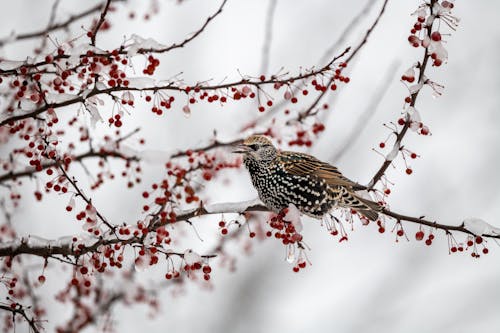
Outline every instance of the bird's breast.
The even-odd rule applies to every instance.
[[[323,216],[331,207],[331,203],[328,186],[325,181],[317,177],[310,175],[296,175],[288,172],[278,164],[271,164],[264,167],[254,163],[246,164],[252,179],[252,182],[259,194],[260,198],[267,207],[277,212],[293,203],[302,213],[317,217]]]

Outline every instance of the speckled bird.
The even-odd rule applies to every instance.
[[[344,177],[336,167],[321,161],[310,155],[296,152],[278,150],[266,136],[254,135],[248,138],[241,144],[236,147],[235,153],[243,154],[243,161],[250,174],[252,182],[258,193],[260,200],[271,210],[277,213],[292,204],[296,206],[300,212],[311,217],[320,219],[336,207],[340,207],[353,209],[371,220],[377,220],[381,208],[377,203],[360,197],[356,192],[367,188]]]

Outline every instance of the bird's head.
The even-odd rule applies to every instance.
[[[259,162],[268,162],[273,160],[276,156],[278,151],[273,145],[271,141],[265,136],[261,135],[253,135],[245,139],[242,144],[237,145],[235,150],[232,152],[237,153],[244,154],[244,160],[250,159]]]

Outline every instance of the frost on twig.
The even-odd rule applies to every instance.
[[[464,228],[466,229],[475,235],[479,236],[486,235],[500,235],[500,228],[495,227],[481,219],[472,217],[470,218],[466,218],[463,222]]]

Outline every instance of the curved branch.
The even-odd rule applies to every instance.
[[[100,16],[99,20],[95,26],[92,32],[91,37],[91,45],[94,46],[95,46],[96,37],[98,32],[100,28],[104,22],[109,9],[109,6],[112,0],[107,0],[103,9]]]
[[[14,315],[13,320],[15,320],[15,315],[19,315],[23,317],[26,321],[34,333],[39,333],[40,331],[38,328],[34,317],[30,318],[29,317],[23,307],[19,307],[17,306],[14,308],[7,306],[1,305],[0,303],[0,309],[10,312]]]
[[[106,3],[103,2],[82,12],[78,14],[72,15],[66,20],[60,23],[54,24],[50,26],[43,30],[35,31],[18,35],[13,39],[6,37],[0,39],[0,47],[8,43],[8,42],[17,41],[45,36],[51,32],[58,30],[67,28],[71,24],[79,20],[95,13],[102,10]],[[126,0],[111,0],[115,2]]]
[[[350,62],[367,42],[370,35],[377,25],[380,19],[385,11],[388,0],[385,0],[375,20],[370,27],[366,32],[362,40],[352,51],[345,61],[346,64]],[[329,89],[325,89],[316,98],[310,106],[304,111],[299,113],[296,119],[296,121],[300,122],[304,119],[308,117],[317,114],[313,111]],[[334,81],[336,77],[332,76],[326,86],[328,88]],[[287,121],[287,126],[291,124],[293,120]],[[329,66],[334,62],[331,62],[327,65]]]
[[[140,243],[143,239],[135,237],[123,239],[113,237],[107,238],[113,235],[108,234],[101,239],[86,239],[87,245],[76,246],[72,236],[62,238],[55,240],[47,240],[36,237],[25,237],[13,241],[0,244],[0,257],[10,256],[11,257],[22,254],[30,254],[45,257],[56,255],[71,256],[79,256],[88,253],[97,251],[98,247],[119,243],[123,245]],[[198,208],[179,211],[177,214],[175,223],[189,220],[193,218],[208,215],[227,213],[242,214],[246,212],[269,211],[268,208],[261,204],[259,200],[251,200],[249,201],[217,204],[202,206]],[[406,221],[439,229],[446,231],[444,232],[456,231],[471,235],[475,235],[471,231],[465,228],[464,224],[456,226],[437,223],[422,218],[418,218],[404,215],[393,212],[387,209],[383,209],[382,213],[399,221]],[[488,238],[500,239],[500,235],[493,234],[476,235]],[[153,224],[155,226],[149,231],[153,231],[166,224]]]
[[[215,13],[208,17],[204,24],[189,37],[180,43],[179,44],[175,43],[170,46],[164,48],[158,49],[143,49],[139,50],[139,53],[163,53],[177,48],[181,48],[194,39],[203,32],[210,22],[218,16],[222,11],[227,1],[228,0],[224,0],[221,4],[218,9]]]
[[[84,97],[77,95],[73,98],[62,102],[47,104],[35,110],[19,115],[9,117],[0,121],[0,127],[7,125],[16,121],[34,117],[50,109],[54,109],[79,103],[84,103],[87,98],[103,94],[110,94],[115,92],[134,91],[148,91],[150,92],[165,91],[187,92],[186,87],[177,86],[170,83],[165,85],[141,88],[126,86],[119,86],[102,89],[94,89]],[[229,88],[242,85],[250,85],[256,87],[278,84],[288,84],[295,81],[305,79],[331,71],[331,65],[345,54],[350,49],[346,49],[343,53],[333,58],[328,64],[317,70],[312,70],[305,73],[280,79],[273,77],[267,80],[253,79],[244,79],[227,83],[215,85],[199,85],[193,86],[201,91],[210,91]]]
[[[87,152],[73,157],[71,161],[75,161],[79,162],[87,159],[96,158],[113,158],[122,159],[128,161],[138,161],[140,158],[133,156],[126,156],[119,152],[115,151],[108,151],[104,150],[96,151],[91,150]],[[31,177],[35,174],[39,172],[34,168],[27,168],[26,170],[15,172],[11,172],[1,175],[0,176],[0,184],[10,180],[15,180],[26,177]],[[48,163],[42,164],[42,170],[49,169],[47,168],[57,167],[57,162],[50,162]]]
[[[119,243],[124,244],[131,244],[140,242],[141,238],[134,237],[126,239],[122,239],[114,237],[110,238],[97,238],[87,239],[88,245],[78,246],[74,243],[72,236],[62,238],[55,240],[47,240],[37,237],[28,236],[13,241],[0,244],[0,257],[10,256],[12,257],[21,254],[30,254],[45,257],[56,255],[71,256],[79,256],[87,253],[96,251],[98,247],[108,245]],[[217,204],[191,209],[179,211],[176,216],[176,222],[186,221],[193,218],[212,214],[231,213],[240,214],[252,211],[268,211],[268,209],[256,200],[252,200],[234,203]],[[156,224],[152,231],[158,228],[166,224]],[[115,235],[106,234],[110,237]]]
[[[370,189],[372,189],[385,173],[385,172],[392,162],[392,160],[386,159],[370,181],[367,187]],[[420,66],[418,81],[419,84],[423,84],[425,79],[425,75],[424,74],[427,67],[428,61],[431,55],[427,51],[429,50],[425,47],[423,59]],[[408,115],[405,120],[405,123],[401,130],[397,135],[393,147],[393,150],[395,146],[402,147],[401,143],[407,132],[411,124],[412,123]],[[414,107],[416,103],[419,93],[421,89],[419,89],[412,94],[411,93],[411,98],[410,107]],[[431,20],[431,24],[428,26],[426,26],[427,32],[428,37],[430,38],[432,32],[432,28],[435,20]],[[433,16],[433,6],[438,0],[432,0],[429,6],[430,10],[430,15]]]
[[[183,47],[201,34],[212,20],[222,12],[223,8],[227,1],[228,0],[224,0],[216,12],[207,18],[204,24],[189,37],[178,43],[173,43],[172,45],[162,48],[150,48],[137,50],[137,54],[161,53],[165,53],[175,49]],[[52,64],[44,60],[34,63],[25,63],[13,69],[5,70],[0,69],[0,75],[7,75],[18,74],[21,68],[30,69]],[[54,63],[58,60],[70,58],[70,56],[66,54],[55,54],[52,60]],[[114,55],[110,52],[97,52],[93,55],[100,57],[110,58]],[[118,54],[125,55],[128,53],[125,46],[118,47]],[[88,15],[94,12],[102,9],[105,3],[103,3],[93,8],[92,12],[86,14]],[[79,56],[82,58],[87,54],[83,54]],[[116,1],[126,1],[124,0],[113,0]],[[0,45],[1,47],[1,40]]]

